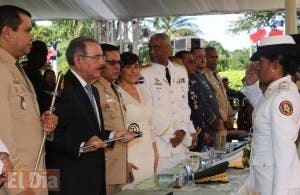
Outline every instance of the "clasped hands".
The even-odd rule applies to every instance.
[[[93,147],[86,148],[83,152],[90,152],[98,150],[100,148],[105,148],[109,145],[108,144],[97,136],[93,136],[86,142],[85,142],[84,146],[88,146],[89,145]],[[114,136],[114,138],[117,138],[124,137],[123,141],[126,142],[128,142],[134,139],[134,134],[135,133],[123,130],[121,131],[115,131]]]
[[[170,139],[170,144],[171,142],[172,147],[176,148],[182,141],[184,139],[185,135],[186,134],[184,130],[176,130],[173,135]]]

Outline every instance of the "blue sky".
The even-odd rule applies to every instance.
[[[204,34],[200,37],[203,38],[207,41],[213,40],[217,41],[221,43],[225,49],[232,51],[236,49],[249,48],[251,43],[250,41],[249,34],[244,33],[242,34],[234,34],[234,35],[227,32],[228,29],[230,24],[230,21],[235,20],[236,20],[242,15],[238,14],[228,14],[224,15],[211,15],[199,16],[195,16],[193,17],[197,18],[195,22],[199,27],[199,28],[203,33]]]

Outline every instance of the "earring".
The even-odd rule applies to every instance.
[[[274,73],[276,71],[273,69],[270,70]]]

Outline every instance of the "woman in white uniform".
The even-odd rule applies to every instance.
[[[121,64],[120,81],[118,89],[121,94],[124,104],[126,108],[126,125],[128,126],[132,123],[137,123],[143,133],[143,136],[132,141],[128,145],[128,162],[133,164],[139,169],[134,171],[134,180],[131,185],[127,185],[123,188],[131,188],[135,184],[142,181],[147,178],[153,176],[157,166],[158,160],[158,153],[155,140],[154,139],[154,135],[152,123],[152,106],[150,97],[148,93],[145,88],[141,85],[136,84],[140,75],[140,67],[139,60],[138,56],[130,52],[126,52],[121,55]]]
[[[253,135],[250,162],[250,183],[252,190],[261,195],[300,195],[300,162],[297,154],[295,142],[297,138],[300,125],[300,98],[297,87],[292,81],[290,75],[297,69],[300,64],[297,60],[298,55],[295,43],[291,36],[275,36],[263,38],[257,50],[249,60],[259,62],[255,64],[249,64],[246,73],[246,86],[241,90],[250,101],[254,108],[252,119],[253,119]],[[258,79],[261,84],[266,85],[266,89],[263,93],[256,82]]]

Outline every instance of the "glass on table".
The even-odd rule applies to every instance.
[[[211,165],[213,163],[215,154],[215,148],[213,147],[209,147],[208,154],[208,161]]]

